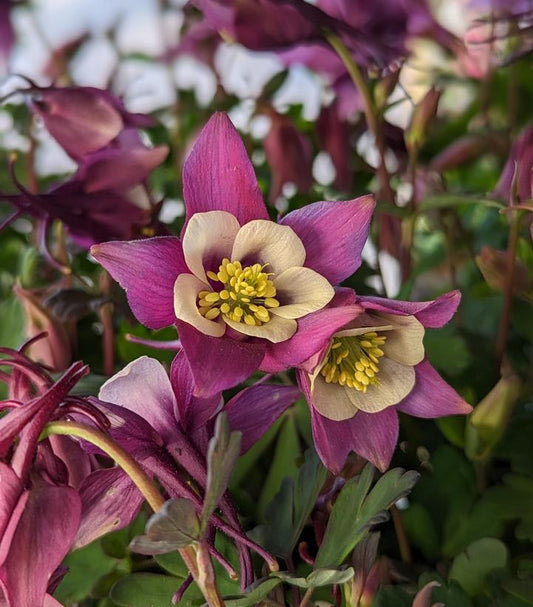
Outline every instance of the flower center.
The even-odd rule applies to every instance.
[[[325,379],[326,383],[335,383],[355,389],[363,393],[367,391],[367,387],[378,382],[376,376],[379,370],[379,358],[385,355],[381,347],[386,341],[386,336],[379,335],[375,332],[369,332],[358,336],[334,337],[332,345],[328,353],[326,361],[320,372]]]
[[[212,281],[222,283],[223,287],[220,291],[201,291],[198,295],[198,306],[200,314],[211,321],[221,314],[235,322],[243,322],[249,325],[260,326],[270,320],[270,313],[268,309],[280,306],[279,301],[275,299],[276,289],[270,277],[273,273],[264,272],[265,266],[258,263],[243,268],[239,261],[234,261],[224,258],[218,272],[208,271],[207,275]]]

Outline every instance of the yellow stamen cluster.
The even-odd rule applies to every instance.
[[[369,332],[358,336],[334,337],[332,345],[329,351],[324,365],[321,370],[321,374],[327,383],[336,383],[366,393],[368,386],[377,383],[376,375],[379,370],[378,364],[380,359],[384,354],[382,347],[386,341],[386,337],[373,332]]]
[[[270,313],[268,309],[280,306],[279,301],[275,299],[276,289],[270,277],[274,274],[263,271],[265,267],[258,263],[243,268],[240,261],[234,261],[224,258],[217,273],[210,271],[206,273],[213,282],[219,282],[224,285],[221,291],[201,291],[198,295],[199,299],[198,304],[199,311],[206,319],[213,320],[222,314],[232,321],[245,323],[251,326],[260,326],[270,320]]]

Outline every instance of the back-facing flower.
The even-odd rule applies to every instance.
[[[175,323],[195,379],[197,396],[207,396],[239,383],[260,367],[270,371],[280,370],[305,360],[326,343],[334,331],[354,317],[354,310],[349,307],[333,312],[326,307],[335,295],[333,286],[350,275],[359,267],[361,250],[366,239],[374,203],[371,195],[345,202],[318,202],[288,214],[278,224],[269,219],[253,170],[240,137],[226,115],[219,113],[212,118],[202,132],[184,167],[183,177],[186,220],[181,239],[166,237],[135,241],[102,243],[91,248],[92,254],[126,290],[131,308],[140,322],[155,329]],[[307,338],[299,338],[303,327]]]

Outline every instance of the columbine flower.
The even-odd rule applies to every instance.
[[[445,294],[434,301],[414,303],[367,297],[357,298],[364,312],[335,334],[326,348],[298,373],[298,379],[311,407],[315,445],[325,465],[337,473],[341,469],[349,452],[353,450],[384,471],[389,465],[398,437],[398,411],[418,417],[428,418],[467,413],[472,409],[439,375],[425,358],[423,339],[425,327],[441,327],[450,319],[459,304],[460,294],[456,291]]]
[[[110,242],[94,246],[90,252],[126,290],[131,308],[140,322],[154,330],[175,323],[195,378],[197,396],[208,396],[243,381],[259,367],[268,371],[278,371],[308,358],[327,341],[335,330],[353,318],[353,309],[331,312],[326,306],[335,294],[333,286],[353,273],[360,264],[360,253],[367,234],[374,202],[371,196],[344,202],[318,202],[289,214],[278,224],[269,220],[252,167],[240,138],[226,114],[216,114],[203,130],[184,167],[183,182],[187,216],[181,239],[166,237],[127,242]]]

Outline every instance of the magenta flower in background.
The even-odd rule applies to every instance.
[[[341,470],[350,451],[354,451],[384,471],[388,467],[398,439],[398,411],[418,417],[429,418],[468,413],[472,409],[440,376],[426,359],[422,340],[425,328],[440,328],[451,318],[461,300],[459,292],[453,291],[429,302],[404,302],[372,297],[358,297],[357,302],[365,311],[334,334],[332,339],[325,348],[298,370],[298,380],[311,408],[314,442],[321,459],[328,468],[337,473]]]
[[[55,87],[41,88],[31,87],[30,108],[41,118],[47,129],[62,147],[78,164],[78,170],[68,181],[51,187],[44,193],[30,192],[12,175],[19,194],[0,193],[0,198],[15,206],[15,211],[3,221],[3,227],[21,214],[27,214],[38,220],[40,226],[41,244],[44,253],[53,261],[47,250],[47,230],[55,219],[62,220],[78,246],[87,248],[92,244],[112,239],[127,239],[136,235],[153,220],[148,209],[139,207],[129,198],[131,189],[143,183],[154,169],[164,161],[169,151],[167,146],[148,147],[143,144],[137,129],[151,125],[153,121],[149,116],[127,112],[120,100],[107,91],[90,87],[66,88]]]
[[[267,160],[272,172],[272,181],[269,194],[269,202],[273,204],[281,194],[285,184],[290,183],[294,184],[299,192],[307,192],[313,183],[312,169],[313,153],[311,143],[307,137],[298,131],[287,117],[271,111],[270,116],[272,122],[271,127],[264,141],[264,148]]]
[[[131,308],[140,322],[155,330],[175,323],[195,380],[197,396],[207,397],[239,383],[260,367],[268,371],[280,370],[305,360],[326,343],[333,332],[353,317],[353,310],[332,311],[325,307],[335,295],[333,286],[349,276],[359,267],[361,251],[367,236],[374,203],[371,195],[344,202],[318,202],[288,214],[278,223],[270,221],[251,164],[239,135],[225,114],[215,114],[204,128],[184,166],[183,178],[186,219],[181,238],[165,237],[129,242],[110,242],[94,246],[90,252],[126,290]]]
[[[147,115],[131,113],[126,110],[121,100],[108,91],[92,87],[52,87],[33,87],[27,90],[32,95],[29,102],[31,108],[43,121],[47,129],[69,156],[78,161],[88,154],[103,148],[112,142],[126,128],[141,128],[153,125],[153,119]]]

